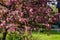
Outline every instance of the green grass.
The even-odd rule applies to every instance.
[[[52,30],[50,31],[50,35],[47,35],[48,30],[47,32],[47,30],[42,33],[36,32],[33,31],[32,35],[32,39],[35,40],[60,40],[60,32],[55,31],[57,30]],[[1,34],[0,32],[0,40],[1,40],[1,39],[3,36],[2,32]],[[8,37],[10,38],[12,37]],[[7,39],[9,40],[11,39]],[[12,36],[13,36],[13,35],[12,34]],[[15,40],[15,37],[14,38]],[[18,40],[18,39],[17,38],[17,40]]]
[[[60,34],[51,34],[49,35],[45,34],[33,33],[32,36],[33,34],[32,38],[33,36],[33,40],[60,40]]]
[[[43,33],[33,32],[32,35],[32,39],[35,40],[60,40],[60,33],[58,33],[55,31],[51,31],[51,34],[49,35],[45,34],[47,33]],[[2,38],[2,33],[0,33],[0,38]]]

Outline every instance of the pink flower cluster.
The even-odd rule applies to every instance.
[[[5,7],[5,6],[0,5],[0,25],[2,28],[8,28],[9,27],[9,29],[8,30],[15,31],[15,26],[14,26],[15,24],[19,24],[20,27],[22,25],[22,26],[25,25],[25,28],[26,30],[30,30],[31,28],[29,27],[37,25],[38,22],[40,24],[40,23],[47,23],[47,25],[45,25],[49,27],[49,25],[52,22],[52,23],[57,23],[58,20],[58,14],[57,13],[55,14],[52,12],[52,9],[46,5],[45,5],[46,4],[46,2],[44,3],[43,2],[41,3],[41,1],[38,1],[36,0],[36,1],[33,1],[32,0],[30,1],[30,0],[28,0],[27,2],[23,0],[7,0],[6,2],[4,2],[6,6],[8,6],[8,8]],[[30,25],[27,27],[27,25]],[[11,24],[12,26],[9,25]],[[8,8],[10,8],[9,10]],[[9,26],[7,27],[7,25]],[[12,23],[14,23],[12,24]],[[45,0],[46,1],[46,0]],[[36,4],[37,3],[37,4]],[[14,24],[14,25],[13,25]],[[9,27],[10,26],[10,27]],[[18,28],[18,27],[17,28]]]

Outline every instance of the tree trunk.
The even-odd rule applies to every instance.
[[[4,34],[3,32],[3,36],[2,40],[6,40],[7,30],[6,28]]]

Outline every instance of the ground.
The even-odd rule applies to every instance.
[[[33,34],[34,40],[60,40],[60,34],[52,34],[48,36],[47,34]]]
[[[60,32],[54,31],[50,31],[50,35],[47,35],[47,31],[46,31],[42,33],[37,32],[33,32],[32,35],[32,39],[35,40],[60,40]],[[3,36],[2,33],[0,33],[0,40]]]
[[[50,35],[48,35],[45,33],[37,33],[35,32],[31,35],[33,35],[33,40],[60,40],[60,32],[52,31],[51,31]]]

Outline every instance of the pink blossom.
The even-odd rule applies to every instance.
[[[9,31],[7,32],[11,32],[14,33],[15,31],[15,29],[11,28],[7,30]]]
[[[5,4],[8,6],[12,4],[10,0],[7,0]]]
[[[25,30],[30,30],[32,28],[29,26],[25,26]]]
[[[2,28],[5,28],[6,24],[5,20],[4,22],[3,20],[1,24],[0,24]]]
[[[20,23],[24,23],[24,24],[30,20],[27,18],[20,18],[19,21]]]
[[[28,11],[32,12],[34,10],[32,8]]]
[[[12,2],[18,1],[16,0],[9,0]]]
[[[45,25],[47,29],[50,29],[51,28],[50,24],[46,23],[48,24]]]
[[[49,18],[48,20],[49,22],[52,21],[52,18]]]
[[[37,29],[38,28],[34,28],[35,32]]]

